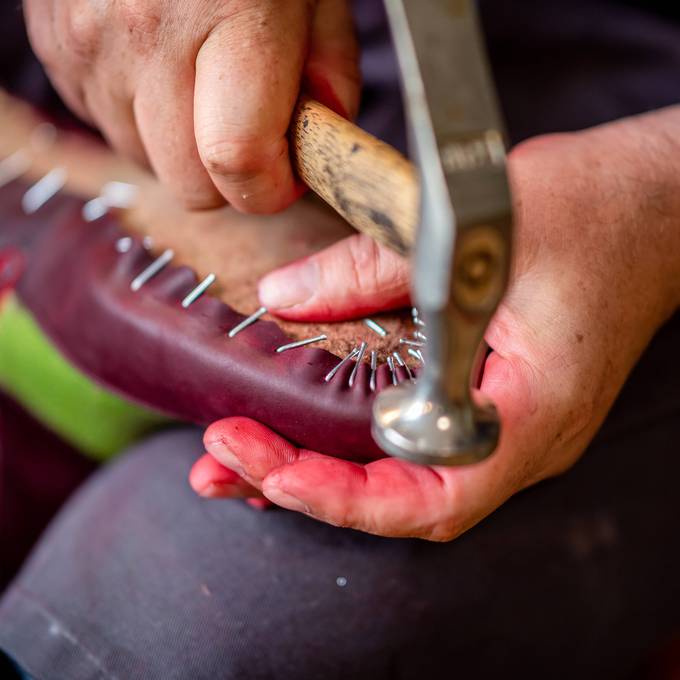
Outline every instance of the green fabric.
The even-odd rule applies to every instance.
[[[67,361],[44,334],[30,313],[14,295],[10,294],[0,305],[0,387],[19,402],[38,419],[83,453],[99,460],[107,459],[151,431],[169,422],[167,418],[123,399],[96,384]]]

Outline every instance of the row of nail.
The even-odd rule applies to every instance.
[[[173,259],[176,253],[171,249],[166,249],[136,276],[130,284],[131,291],[136,292],[162,271]],[[217,280],[215,273],[210,273],[185,296],[181,302],[182,309],[187,309],[203,295]],[[267,312],[267,308],[261,306],[258,310],[240,322],[228,331],[227,338],[233,338],[260,319]],[[316,336],[284,344],[275,349],[276,353],[280,353],[297,348],[327,340],[325,333]],[[130,237],[123,237],[117,241],[115,249],[119,252],[127,252],[133,243]],[[148,240],[144,245],[148,248],[152,244]]]
[[[324,379],[327,383],[333,380],[343,367],[353,361],[356,362],[348,378],[348,384],[350,388],[354,385],[358,371],[366,353],[368,343],[362,342],[359,346],[355,347],[331,369]],[[413,335],[413,339],[407,338],[400,338],[399,343],[407,347],[407,354],[424,366],[425,361],[422,350],[427,342],[427,337],[422,331],[416,330]],[[411,382],[415,382],[415,377],[410,367],[398,351],[394,351],[385,358],[393,385],[399,384],[399,377],[398,368],[402,368]],[[375,349],[370,351],[370,371],[369,384],[371,391],[376,391],[376,379],[378,367],[378,353]],[[382,337],[387,336],[387,331],[372,319],[364,319],[365,325]],[[417,308],[412,307],[412,319],[416,327],[425,327],[424,323],[420,318]]]
[[[0,161],[0,188],[24,176],[29,170],[37,153],[51,145],[56,137],[56,128],[47,122],[37,126],[32,132],[27,146],[19,149]],[[21,204],[24,214],[33,214],[38,210],[63,188],[67,179],[67,170],[62,167],[56,167],[48,172],[28,189],[22,197]]]
[[[330,370],[324,379],[327,383],[331,382],[339,371],[345,366],[353,361],[355,362],[348,379],[348,385],[351,389],[356,381],[360,365],[362,364],[367,348],[367,342],[362,342],[359,346],[355,347]],[[415,377],[412,371],[399,352],[395,351],[387,356],[386,362],[390,371],[391,379],[393,385],[399,384],[399,375],[397,370],[398,366],[404,369],[410,381],[415,383]],[[376,387],[378,366],[378,353],[375,349],[370,351],[370,369],[369,386],[371,391],[375,391]]]
[[[413,337],[409,338],[403,337],[399,339],[400,344],[407,347],[407,353],[418,361],[422,364],[426,363],[423,354],[423,349],[426,345],[428,339],[426,335],[420,328],[424,328],[426,324],[420,317],[418,309],[414,306],[411,311],[412,320],[416,329],[413,333]]]
[[[15,151],[0,162],[0,188],[22,177],[31,167],[34,157],[52,145],[56,137],[56,129],[51,123],[41,123],[35,127],[29,136],[29,140],[26,146]],[[61,189],[66,178],[66,174],[64,168],[55,168],[34,185],[35,190],[22,200],[22,205],[26,212],[33,212]]]
[[[137,196],[137,187],[129,183],[115,181],[104,184],[98,196],[85,203],[82,210],[82,218],[88,222],[93,222],[102,217],[112,208],[126,209],[131,206]],[[62,190],[66,183],[68,175],[65,168],[58,167],[51,170],[26,190],[21,201],[23,212],[28,215],[35,213]],[[24,175],[30,169],[31,155],[24,150],[19,150],[0,162],[0,188]],[[131,281],[130,288],[135,293],[164,269],[174,258],[174,250],[166,249]],[[216,280],[215,274],[211,273],[186,295],[180,305],[187,310]],[[228,332],[228,337],[232,338],[256,321],[268,311],[262,307],[253,314],[242,321]],[[327,340],[327,336],[322,334],[314,337],[285,344],[276,348],[277,353]],[[121,237],[116,243],[116,251],[121,254],[128,252],[132,246],[133,240],[129,237]],[[152,242],[147,236],[144,240],[145,248],[150,249]],[[376,323],[378,329],[384,332]]]
[[[0,162],[0,188],[24,176],[30,169],[34,158],[38,153],[43,152],[53,144],[57,134],[56,128],[51,123],[41,123],[31,132],[28,145],[15,151]],[[137,196],[137,186],[124,182],[113,181],[105,184],[98,196],[85,203],[82,210],[82,215],[85,221],[92,222],[106,214],[112,208],[126,209],[131,206]],[[51,169],[24,192],[21,201],[21,207],[25,214],[30,215],[38,211],[64,188],[68,179],[68,173],[65,167],[60,166]]]
[[[137,195],[137,187],[129,183],[115,181],[104,184],[98,196],[85,203],[82,210],[83,220],[93,222],[104,216],[111,208],[126,209],[132,205]],[[65,168],[57,167],[48,172],[25,192],[21,201],[23,211],[27,214],[35,213],[62,190],[69,176]],[[21,148],[0,162],[0,188],[24,175],[31,166],[31,153]],[[173,249],[166,249],[134,278],[130,285],[131,291],[136,292],[157,275],[173,260],[175,254]],[[367,351],[367,343],[363,342],[348,353],[325,377],[325,382],[330,382],[343,367],[354,360],[355,364],[348,378],[349,387],[353,387]],[[400,338],[399,342],[407,347],[407,353],[424,365],[423,349],[428,338],[420,331],[416,330],[412,339]],[[181,303],[182,308],[187,309],[207,291],[216,281],[216,274],[210,273],[184,297]],[[404,369],[410,381],[415,380],[411,369],[398,352],[394,351],[386,358],[393,384],[397,385],[399,381],[397,367]],[[259,320],[267,311],[266,307],[261,307],[228,331],[227,336],[232,338]],[[52,142],[57,132],[49,123],[37,127],[33,134],[33,146]],[[325,333],[316,336],[281,345],[274,350],[279,353],[327,340]],[[378,351],[370,350],[370,390],[375,391],[378,366]],[[367,318],[362,321],[368,328],[381,337],[387,337],[388,331],[373,319]],[[131,249],[133,242],[131,237],[122,237],[116,241],[116,251],[122,255]],[[416,326],[424,326],[415,306],[412,311],[412,320]],[[145,237],[143,244],[147,250],[152,246],[151,238]]]
[[[349,388],[353,387],[360,367],[366,354],[368,343],[363,341],[359,346],[355,347],[330,370],[324,379],[328,384],[344,366],[354,360],[355,364],[348,378]],[[149,280],[158,274],[172,261],[174,254],[173,249],[166,249],[138,275],[133,280],[130,287],[133,292],[139,291]],[[403,368],[411,382],[416,381],[409,366],[397,350],[386,357],[393,384],[397,385],[399,381],[397,367]],[[181,304],[182,308],[187,309],[215,283],[216,277],[212,272],[186,295]],[[228,331],[227,336],[231,339],[260,319],[267,311],[266,307],[261,307]],[[427,338],[421,332],[416,331],[421,340],[413,341],[402,337],[399,343],[417,345],[407,349],[410,356],[424,364],[424,358],[421,350]],[[327,340],[327,336],[323,334],[281,345],[274,350],[279,353]],[[373,349],[370,354],[370,375],[369,384],[371,391],[375,391],[378,365],[378,353]],[[386,336],[388,331],[371,319],[365,319],[364,323],[373,330],[380,329],[379,335]],[[118,241],[117,250],[121,252],[121,241],[125,240],[127,246],[129,236]]]

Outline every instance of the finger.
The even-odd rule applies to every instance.
[[[100,131],[111,147],[123,155],[134,160],[144,167],[148,167],[148,160],[138,133],[132,108],[131,72],[122,68],[119,73],[112,73],[110,66],[106,61],[98,58],[102,43],[101,25],[96,12],[91,7],[70,3],[56,3],[54,22],[60,60],[50,68],[50,74],[71,108]]]
[[[438,541],[449,540],[457,536],[476,522],[466,520],[471,516],[464,509],[467,499],[457,475],[448,470],[418,465],[395,459],[383,459],[363,466],[328,457],[320,459],[308,459],[273,471],[263,481],[263,494],[275,504],[288,509],[301,512],[327,523],[388,537],[415,537]],[[314,486],[320,484],[324,488],[324,493]]]
[[[536,436],[536,431],[517,427],[525,414],[521,406],[532,398],[518,384],[519,390],[507,391],[510,398],[496,405],[503,407],[517,400],[507,419],[503,413],[504,425],[498,450],[489,458],[478,464],[459,467],[421,466],[394,459],[384,459],[361,466],[329,457],[309,457],[273,469],[261,482],[262,493],[277,505],[306,514],[337,526],[349,527],[375,534],[392,537],[416,537],[438,541],[451,540],[481,521],[515,493],[536,481],[535,471],[540,465],[534,457],[535,445],[526,435]],[[503,365],[502,373],[513,381],[517,379],[510,366]]]
[[[259,287],[259,295],[262,305],[280,317],[301,321],[337,321],[403,306],[409,302],[409,264],[406,260],[391,250],[377,243],[367,235],[357,234],[341,241],[320,252],[270,273],[261,280]]]
[[[67,106],[82,120],[93,125],[94,121],[84,102],[84,95],[81,82],[85,71],[69,50],[64,50],[59,37],[64,35],[62,17],[57,23],[57,13],[63,9],[62,3],[45,3],[38,0],[24,0],[23,9],[26,27],[32,50],[41,62],[49,76],[51,82]]]
[[[187,209],[204,209],[213,208],[224,204],[224,199],[214,185],[199,156],[194,132],[193,111],[194,71],[181,64],[178,55],[176,64],[173,59],[160,65],[140,81],[134,100],[134,113],[141,137],[152,167],[159,179],[166,185]]]
[[[347,2],[335,0],[320,0],[313,20],[309,51],[304,72],[304,88],[307,93],[341,115],[350,119],[354,118],[358,111],[360,87],[359,52],[350,8]]]
[[[266,498],[246,498],[246,503],[255,509],[261,511],[271,508],[274,504]]]
[[[231,417],[214,423],[208,427],[204,435],[204,444],[208,452],[222,465],[233,471],[258,489],[265,476],[275,467],[309,457],[321,456],[319,454],[298,448],[260,423],[251,419],[242,417]],[[247,453],[251,448],[258,453],[251,455]]]
[[[277,505],[304,513],[330,523],[388,536],[420,536],[437,539],[435,530],[450,533],[449,519],[450,499],[455,493],[437,471],[425,466],[418,466],[394,459],[384,459],[364,466],[298,448],[255,421],[244,418],[229,418],[209,426],[204,439],[207,450],[219,460],[255,485],[262,486],[263,494]]]
[[[287,134],[291,116],[298,95],[311,18],[309,3],[257,3],[239,11],[221,23],[208,37],[197,55],[194,104],[196,137],[200,156],[215,185],[231,205],[244,212],[265,213],[281,210],[292,202],[298,194],[289,157]]]
[[[189,477],[189,482],[193,490],[199,495],[206,498],[256,498],[262,501],[262,495],[256,489],[246,482],[236,473],[220,464],[213,456],[205,453],[192,467]]]
[[[60,8],[57,2],[44,3],[40,0],[23,0],[23,13],[26,32],[33,52],[44,65],[56,60],[56,42],[57,38],[56,25],[56,11]]]
[[[97,127],[97,122],[85,102],[85,93],[82,85],[82,81],[74,81],[69,78],[63,77],[61,73],[55,70],[49,66],[45,64],[45,70],[49,78],[50,82],[68,108],[82,121],[93,127]]]
[[[102,134],[110,146],[122,155],[133,160],[141,166],[149,168],[149,160],[138,131],[133,110],[132,99],[120,93],[111,92],[93,81],[83,85],[83,95],[85,106],[91,117],[92,121]]]
[[[227,419],[214,424],[205,434],[206,449],[231,468],[237,470],[277,505],[302,512],[334,525],[350,527],[384,536],[414,536],[435,540],[449,540],[475,524],[528,483],[531,475],[533,441],[545,415],[536,407],[540,402],[532,372],[518,359],[501,357],[492,353],[485,370],[481,391],[495,400],[502,420],[501,441],[495,454],[479,464],[452,468],[419,466],[395,459],[383,459],[363,466],[297,448],[262,426],[247,419]]]

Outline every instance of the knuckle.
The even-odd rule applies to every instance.
[[[209,173],[219,175],[235,181],[247,181],[266,172],[280,152],[274,153],[262,152],[262,143],[255,139],[245,138],[240,140],[205,140],[200,143],[200,154],[203,163]]]
[[[552,151],[556,145],[562,145],[569,144],[573,138],[573,134],[561,132],[559,133],[549,133],[540,135],[526,139],[515,145],[509,153],[509,159],[523,158],[531,159],[537,154],[542,154],[547,151]]]
[[[250,155],[249,145],[216,141],[203,144],[201,151],[201,157],[204,164],[209,173],[225,176],[246,177],[255,175],[255,167]]]
[[[373,239],[363,234],[349,238],[348,244],[349,264],[348,273],[355,289],[363,293],[370,293],[380,290],[379,259],[379,252],[377,243]]]
[[[158,3],[147,0],[121,0],[118,5],[118,19],[135,47],[144,46],[150,49],[157,45],[157,37],[161,24],[161,15],[159,11]]]
[[[575,370],[567,369],[563,371],[562,396],[557,402],[559,416],[555,423],[556,433],[553,444],[561,448],[567,448],[583,438],[584,433],[592,429],[602,409],[601,403],[604,385],[602,379],[593,373],[587,373],[577,366]]]
[[[209,210],[224,206],[226,202],[224,198],[216,189],[207,188],[202,190],[186,191],[179,189],[176,193],[177,197],[184,209],[191,211],[196,211]]]
[[[29,35],[31,35],[31,41],[32,49],[38,59],[49,72],[59,65],[60,61],[57,56],[56,42],[51,39],[35,39],[33,31],[29,30]]]
[[[40,61],[45,65],[49,65],[56,62],[56,43],[54,34],[48,27],[47,23],[43,21],[36,11],[31,10],[26,12],[26,27],[33,51]]]
[[[391,305],[396,301],[401,299],[408,292],[409,272],[409,262],[364,234],[351,237],[348,241],[347,254],[348,261],[345,270],[351,282],[355,287],[355,291],[361,295],[363,299],[373,299],[376,295],[385,305]]]
[[[560,476],[566,472],[574,465],[575,461],[571,457],[567,456],[562,456],[553,462],[552,466],[546,470],[546,473],[545,477],[552,476]]]
[[[453,540],[463,533],[471,524],[470,520],[462,510],[465,506],[462,496],[462,489],[449,478],[440,476],[433,469],[433,473],[440,477],[443,493],[431,508],[432,521],[423,533],[423,537],[433,542],[445,542]],[[423,498],[424,507],[431,506],[433,502],[428,498]]]
[[[65,45],[72,55],[81,61],[86,62],[92,61],[98,50],[101,32],[100,22],[97,14],[90,9],[76,5],[70,13],[65,28]]]
[[[457,523],[451,521],[431,526],[422,538],[432,542],[448,542],[453,540],[459,536],[462,532]]]
[[[156,153],[152,158],[152,164],[156,169],[156,175],[171,191],[176,201],[185,209],[189,211],[199,211],[217,208],[225,205],[225,199],[219,192],[202,166],[197,159],[182,159],[178,162],[174,162]]]

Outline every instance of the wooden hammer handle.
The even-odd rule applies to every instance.
[[[415,168],[402,154],[316,101],[302,97],[296,109],[291,129],[293,162],[300,177],[310,188],[327,202],[354,227],[402,254],[406,254],[413,245],[418,215],[419,188]]]

